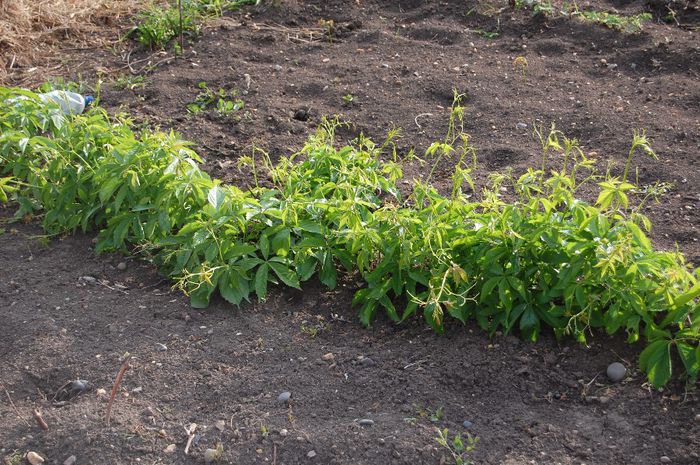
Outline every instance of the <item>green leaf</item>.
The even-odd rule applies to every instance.
[[[289,286],[297,289],[301,289],[298,277],[295,272],[295,271],[289,268],[285,265],[280,263],[272,261],[268,263],[275,273],[285,284]]]
[[[331,289],[335,289],[337,282],[337,272],[335,267],[333,263],[332,256],[330,252],[324,252],[324,260],[321,269],[319,277],[322,283]]]
[[[664,339],[655,341],[651,343],[644,349],[640,355],[639,364],[641,370],[646,373],[649,381],[654,387],[659,388],[666,384],[671,377],[672,372],[670,346],[672,342]]]
[[[225,201],[226,197],[224,192],[219,185],[216,185],[210,189],[208,195],[208,201],[211,206],[218,212]]]
[[[267,263],[263,263],[256,271],[254,283],[255,283],[255,289],[258,299],[262,301],[265,300],[266,296],[268,280],[269,266]]]
[[[678,308],[686,304],[692,300],[700,296],[700,280],[688,291],[680,295],[675,299],[673,303],[674,307]]]
[[[698,358],[698,351],[688,343],[679,341],[677,344],[677,349],[682,362],[688,374],[692,378],[697,377],[700,372],[700,358]]]
[[[538,338],[540,326],[540,321],[535,312],[531,307],[528,307],[523,313],[520,319],[520,328],[522,337],[533,342],[535,342]]]

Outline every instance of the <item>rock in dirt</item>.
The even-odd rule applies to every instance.
[[[322,360],[327,361],[332,361],[335,359],[334,354],[329,352],[330,353],[327,353],[322,356]]]
[[[121,271],[125,271],[127,268],[127,266],[125,262],[119,262],[117,266],[117,269]]]
[[[313,458],[318,454],[314,451],[316,450],[312,450],[308,452],[307,455],[308,458]]]
[[[370,426],[374,425],[374,421],[370,419],[360,419],[357,423],[361,426]]]
[[[77,459],[76,456],[72,455],[66,459],[63,463],[63,465],[74,465]]]
[[[223,420],[217,420],[215,423],[215,427],[220,431],[224,431],[225,427],[225,421]]]
[[[695,417],[695,421],[698,423],[700,423],[700,414],[696,414]]]
[[[28,452],[26,456],[27,462],[31,464],[32,465],[38,465],[44,463],[45,461],[40,455],[35,452],[31,451],[29,452]]]
[[[466,420],[463,423],[463,427],[467,429],[471,428],[473,425],[474,424],[470,421]]]
[[[671,463],[672,461],[669,457],[664,455],[660,457],[660,462],[663,463]]]
[[[164,449],[164,453],[169,454],[171,454],[175,452],[177,447],[176,444],[170,444]]]
[[[286,429],[281,429],[279,432],[280,436],[282,437],[286,437],[288,434],[288,430]]]
[[[622,364],[618,362],[612,362],[607,368],[607,375],[610,380],[614,382],[618,382],[624,379],[626,374],[626,367]]]
[[[291,392],[285,391],[280,394],[279,395],[277,399],[278,403],[283,404],[288,404],[290,400],[291,396]]]
[[[519,122],[516,125],[516,129],[522,131],[527,129],[528,127],[529,126],[525,123]]]
[[[204,453],[204,461],[208,464],[213,463],[219,460],[221,456],[221,450],[219,449],[206,449]]]
[[[308,121],[309,117],[309,112],[305,109],[297,109],[294,113],[293,119],[304,122]]]
[[[360,359],[360,364],[364,367],[372,367],[376,365],[376,362],[372,359],[368,357],[362,357],[364,358]]]

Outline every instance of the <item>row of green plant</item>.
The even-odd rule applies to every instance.
[[[654,156],[644,133],[635,133],[623,173],[599,172],[576,142],[555,129],[535,131],[542,145],[541,166],[520,173],[490,174],[487,184],[478,187],[471,178],[476,168],[476,152],[462,128],[464,109],[456,98],[446,139],[430,146],[425,158],[432,163],[425,180],[414,180],[406,193],[398,188],[407,159],[398,158],[392,142],[395,132],[380,146],[361,136],[350,145],[336,149],[333,138],[338,122],[325,122],[300,151],[273,164],[263,151],[242,159],[256,185],[247,191],[213,180],[198,167],[199,156],[174,134],[144,130],[136,135],[127,117],[110,118],[99,107],[82,116],[66,117],[55,108],[42,104],[32,92],[0,88],[0,173],[2,198],[19,204],[17,215],[41,218],[44,229],[53,235],[78,230],[98,230],[96,251],[137,251],[157,263],[197,307],[206,307],[215,292],[237,306],[254,295],[265,300],[272,283],[298,288],[315,275],[326,287],[335,288],[341,275],[360,284],[353,301],[364,325],[370,325],[379,311],[398,324],[419,314],[438,333],[449,324],[474,320],[488,333],[517,331],[525,339],[535,341],[545,327],[560,337],[571,336],[585,343],[597,328],[611,334],[623,332],[630,343],[646,339],[639,365],[654,386],[663,386],[671,377],[673,360],[680,362],[679,371],[695,379],[700,363],[700,315],[698,270],[692,271],[680,252],[656,251],[645,233],[652,227],[641,207],[668,188],[664,185],[638,186],[631,179],[633,157],[640,152]],[[437,166],[453,162],[452,189],[443,195],[430,183]],[[577,196],[584,185],[599,191],[593,204]]]
[[[653,16],[649,13],[642,13],[634,15],[624,15],[602,11],[594,10],[580,10],[575,0],[571,5],[566,1],[558,13],[551,0],[515,0],[513,4],[516,9],[530,9],[535,16],[540,15],[550,17],[559,14],[566,17],[573,17],[585,22],[589,22],[606,26],[606,27],[627,33],[636,33],[642,30],[644,22],[650,21]]]
[[[137,23],[128,35],[134,37],[138,42],[150,48],[165,49],[175,38],[182,37],[195,38],[200,34],[203,21],[208,18],[221,17],[225,12],[237,10],[243,6],[257,4],[260,0],[169,0],[167,4],[152,4],[137,15]]]

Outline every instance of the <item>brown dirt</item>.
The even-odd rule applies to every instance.
[[[234,309],[220,301],[204,312],[190,309],[184,296],[172,293],[150,264],[130,259],[126,271],[117,270],[118,256],[94,257],[90,236],[72,236],[41,245],[35,225],[11,224],[0,242],[0,308],[6,309],[0,333],[0,458],[35,450],[56,464],[75,454],[80,464],[203,463],[203,450],[222,442],[224,463],[425,464],[451,463],[435,441],[437,426],[480,436],[473,460],[491,464],[653,464],[668,456],[673,463],[698,464],[700,445],[697,387],[676,382],[662,391],[651,390],[635,368],[639,346],[630,347],[601,335],[589,348],[546,336],[534,345],[509,336],[487,337],[474,326],[450,327],[446,336],[437,337],[417,322],[398,327],[380,319],[369,331],[360,327],[349,304],[351,288],[328,291],[313,283],[300,294],[279,290],[267,301]],[[635,37],[565,18],[542,21],[525,12],[502,12],[498,39],[485,39],[476,30],[496,30],[497,19],[486,15],[484,4],[467,16],[474,1],[283,1],[213,23],[184,57],[161,63],[148,75],[145,89],[118,90],[112,82],[103,85],[102,104],[112,111],[123,109],[197,142],[211,174],[245,186],[250,180],[235,169],[235,160],[257,143],[276,157],[297,150],[323,115],[338,114],[355,125],[340,135],[345,140],[361,131],[379,140],[394,125],[404,129],[398,152],[419,151],[444,134],[453,87],[468,94],[467,126],[486,171],[534,166],[539,155],[529,132],[516,130],[516,123],[553,122],[605,162],[625,160],[633,128],[647,128],[661,161],[639,160],[641,181],[673,181],[676,187],[662,203],[646,210],[655,223],[654,242],[661,248],[679,247],[694,263],[700,263],[698,228],[700,224],[700,94],[697,2],[678,16],[681,27],[653,22]],[[200,82],[240,92],[250,116],[236,122],[185,112]],[[125,351],[134,356],[116,400],[111,427],[105,425],[106,398],[97,389],[110,390]],[[50,400],[64,383],[77,378],[89,380],[92,389],[57,408]],[[298,41],[322,19],[333,19],[337,28],[332,40]],[[124,65],[107,52],[73,57],[115,72]],[[603,372],[612,360],[627,364],[631,374],[622,384],[609,384]],[[596,8],[640,12],[647,2],[597,2]],[[198,423],[197,443],[185,457],[185,425]],[[37,405],[50,427],[45,433],[35,426],[30,412]],[[528,58],[526,81],[512,64],[517,55]],[[293,393],[289,407],[276,402],[282,390]],[[293,119],[297,109],[309,113],[308,121]],[[449,173],[447,164],[438,172],[441,183]],[[131,55],[131,61],[149,56],[144,50]],[[427,411],[444,411],[433,423]],[[373,419],[373,426],[359,426],[358,419]],[[356,96],[351,106],[342,101],[347,93]],[[169,444],[177,444],[173,455],[163,451]],[[86,285],[84,275],[102,280]]]

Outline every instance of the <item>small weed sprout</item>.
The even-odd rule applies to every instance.
[[[345,105],[350,106],[354,103],[355,103],[356,98],[353,94],[349,93],[342,97],[342,99]]]
[[[513,63],[513,67],[515,68],[519,67],[520,69],[521,79],[523,82],[526,81],[526,72],[528,64],[528,62],[526,58],[522,56],[519,56],[514,59]]]
[[[126,90],[124,89],[134,90],[138,88],[143,88],[146,84],[146,78],[142,75],[138,75],[134,76],[130,74],[125,74],[118,77],[115,82],[115,86],[117,89]]]
[[[227,92],[224,88],[219,88],[216,92],[209,88],[206,82],[201,82],[197,85],[200,91],[193,102],[187,105],[188,111],[195,115],[202,113],[214,105],[216,115],[223,118],[228,117],[243,109],[245,105],[243,101],[237,97],[237,91]]]
[[[466,444],[459,433],[455,435],[451,440],[449,437],[449,430],[446,428],[442,429],[436,428],[437,433],[438,435],[436,439],[437,443],[445,449],[451,456],[455,464],[456,465],[470,465],[473,463],[468,456],[475,450],[478,441],[478,437],[474,437],[467,433]]]

